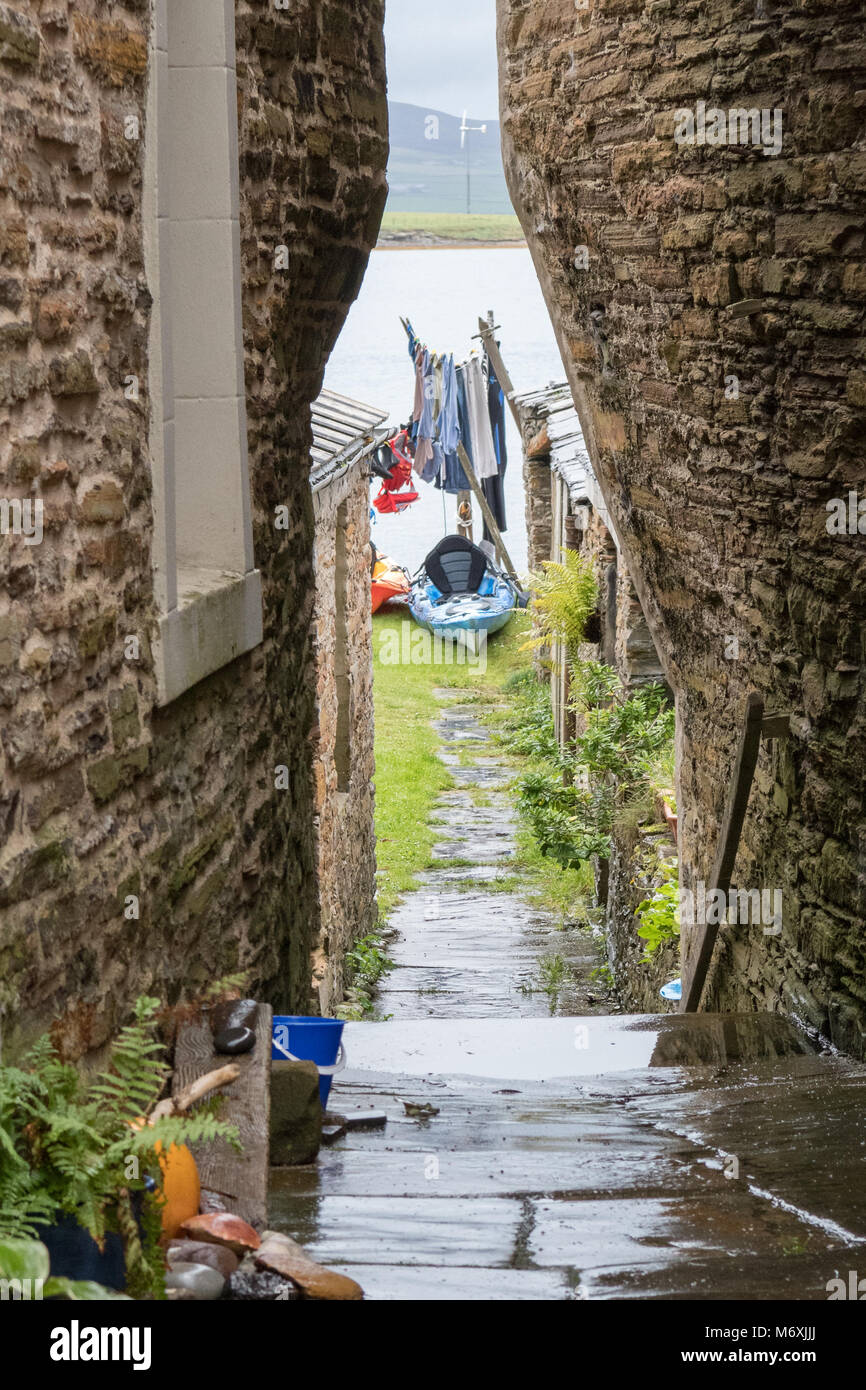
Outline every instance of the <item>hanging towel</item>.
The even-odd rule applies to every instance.
[[[423,408],[423,390],[424,354],[423,349],[419,346],[415,355],[415,390],[412,416],[412,420],[416,423],[420,421]]]
[[[443,379],[442,404],[440,415],[439,440],[446,455],[456,453],[459,436],[459,426],[456,371],[452,354],[442,362]]]
[[[469,426],[473,444],[472,459],[477,477],[481,480],[499,474],[487,400],[487,389],[482,373],[481,363],[476,355],[467,360],[464,370],[467,394]]]
[[[415,471],[423,478],[433,456],[434,420],[434,392],[433,363],[431,355],[425,349],[422,361],[422,407],[418,425],[417,442],[414,463]]]
[[[453,370],[453,415],[446,418],[445,444],[454,442],[453,450],[445,449],[445,475],[440,485],[449,493],[454,494],[471,489],[457,453],[457,442],[462,443],[471,461],[473,457],[469,423],[468,403],[463,365],[454,365],[452,356],[451,363]]]

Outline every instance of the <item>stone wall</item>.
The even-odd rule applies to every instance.
[[[667,831],[658,826],[644,825],[630,830],[622,828],[614,835],[607,879],[606,946],[607,960],[614,978],[618,1000],[624,1009],[642,1013],[675,1012],[677,1005],[662,1000],[660,988],[680,974],[679,951],[676,942],[660,945],[648,960],[644,958],[646,943],[637,933],[640,922],[635,911],[642,902],[651,899],[659,881],[658,869],[661,858],[669,861],[676,856],[676,849]]]
[[[740,885],[784,890],[784,926],[778,938],[746,926],[727,930],[705,1002],[713,1006],[789,1010],[822,1029],[846,1050],[866,1053],[866,729],[864,687],[866,543],[862,535],[828,535],[826,502],[866,488],[863,448],[866,136],[864,15],[860,0],[554,0],[498,0],[503,137],[509,183],[549,305],[593,463],[678,706],[680,835],[684,886],[708,879],[746,692],[758,689],[771,710],[791,711],[791,735],[763,746],[737,867]],[[711,107],[782,111],[783,139],[779,156],[750,145],[677,144],[677,108],[696,110],[699,100]]]
[[[377,915],[375,897],[373,668],[370,575],[369,470],[357,464],[348,474],[315,494],[316,522],[315,557],[316,582],[315,635],[318,722],[315,734],[314,795],[317,835],[317,879],[320,910],[319,940],[315,958],[314,980],[323,1014],[329,1014],[344,995],[344,956],[353,943],[374,929]],[[346,702],[345,727],[340,716],[337,649],[342,641],[348,677],[342,691]],[[341,770],[337,744],[344,739],[347,774]],[[345,615],[345,628],[339,631],[338,604]],[[345,568],[345,587],[338,571]]]
[[[318,936],[313,778],[315,686],[311,637],[313,514],[308,480],[310,403],[319,392],[325,362],[360,285],[384,203],[387,130],[381,0],[358,7],[346,0],[297,0],[287,12],[261,0],[239,0],[236,6],[245,371],[256,563],[263,577],[265,640],[259,647],[158,711],[149,649],[154,623],[146,350],[151,299],[143,268],[141,208],[148,50],[149,5],[142,0],[54,0],[45,5],[0,5],[0,497],[44,500],[44,541],[31,547],[22,536],[0,536],[0,973],[5,1030],[34,1032],[56,1018],[56,1037],[72,1055],[100,1045],[141,989],[172,999],[240,965],[250,969],[253,988],[282,1008],[305,1011],[311,1003],[311,953]],[[143,382],[139,401],[124,398],[124,379],[132,372]],[[273,248],[289,246],[289,269],[275,270]],[[290,530],[274,529],[277,506],[289,507]],[[276,767],[289,768],[289,788],[277,789]]]

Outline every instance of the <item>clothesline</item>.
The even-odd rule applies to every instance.
[[[400,322],[409,339],[421,344],[421,341],[414,332],[410,321],[400,316]],[[453,357],[453,352],[440,353],[431,353],[432,357],[436,358]],[[482,334],[475,334],[472,339],[482,339]],[[465,365],[465,361],[454,364],[459,367]],[[477,351],[476,349],[469,355],[476,355]],[[422,345],[426,348],[426,342]]]
[[[478,480],[500,533],[506,529],[503,479],[507,463],[505,432],[504,395],[486,350],[482,369],[482,357],[474,350],[463,363],[455,363],[454,354],[431,353],[415,332],[410,319],[399,318],[409,341],[409,352],[415,368],[415,392],[409,433],[414,445],[414,470],[422,480],[453,494],[470,491],[470,484],[460,459],[459,445],[463,447]],[[484,539],[493,539],[485,517]]]

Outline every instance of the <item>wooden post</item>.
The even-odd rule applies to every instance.
[[[514,388],[493,335],[493,328],[491,324],[479,317],[478,323],[481,337],[494,370],[522,437],[522,428],[519,413],[514,400]]]
[[[469,457],[461,440],[457,447],[458,456],[469,483],[481,509],[482,514],[496,546],[502,557],[506,571],[515,583],[519,584],[519,580],[487,500],[482,490]]]
[[[733,767],[726,808],[722,822],[715,860],[707,890],[707,899],[716,888],[727,895],[730,885],[759,751],[764,717],[764,704],[761,696],[753,691],[747,698],[745,719]],[[679,1012],[696,1012],[699,1008],[719,928],[719,923],[699,923],[696,941],[683,964],[683,986]]]
[[[468,490],[462,490],[457,493],[457,508],[458,524],[457,528],[458,534],[472,541],[473,539],[473,528],[471,516],[471,492]],[[465,507],[469,509],[469,520],[464,522],[460,520],[461,513]]]

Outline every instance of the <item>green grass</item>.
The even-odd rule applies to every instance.
[[[577,924],[588,925],[587,906],[594,894],[594,873],[591,863],[582,863],[578,869],[562,868],[557,861],[542,854],[535,836],[527,826],[522,826],[518,833],[518,854],[513,864],[522,886],[532,897],[557,917],[561,927]]]
[[[487,672],[465,666],[385,665],[379,659],[383,633],[390,629],[400,634],[404,615],[376,614],[373,619],[374,687],[376,730],[376,825],[380,922],[386,920],[400,896],[415,887],[414,876],[430,865],[432,847],[439,835],[429,819],[438,794],[454,785],[449,773],[435,753],[440,740],[430,725],[440,707],[432,692],[437,686],[467,690],[483,702],[499,697],[500,687],[510,673],[525,664],[527,658],[517,650],[525,637],[526,619],[516,614],[505,631],[494,636],[487,645]]]
[[[523,242],[523,232],[518,219],[515,215],[499,214],[468,214],[433,212],[409,212],[389,211],[384,214],[380,234],[415,231],[454,241],[472,241],[491,242],[506,241],[518,243]]]

